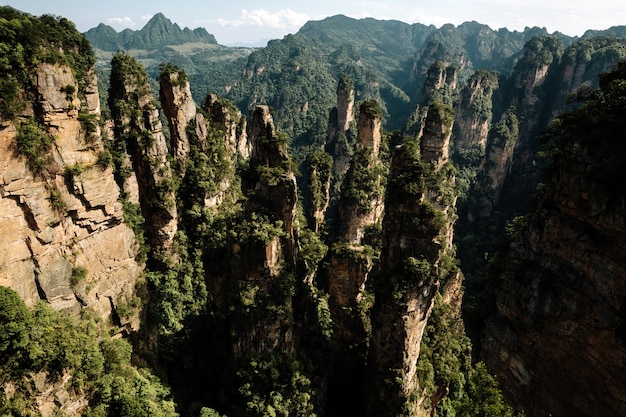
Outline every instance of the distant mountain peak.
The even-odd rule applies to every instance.
[[[183,31],[178,24],[174,23],[162,13],[159,12],[152,16],[151,18],[142,29],[136,31],[127,29],[119,33],[109,26],[102,23],[86,32],[85,35],[91,43],[93,47],[108,51],[139,49],[153,50],[160,49],[169,45],[178,45],[195,42],[202,42],[210,44],[217,44],[215,37],[207,32],[204,28],[197,28],[193,30],[186,28]]]
[[[146,24],[141,30],[148,29],[157,26],[173,26],[173,22],[162,13],[160,12],[155,14],[154,14]]]

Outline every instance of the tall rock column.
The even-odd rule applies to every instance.
[[[287,151],[286,137],[275,132],[272,117],[267,106],[259,106],[253,111],[248,128],[248,136],[253,144],[249,172],[243,182],[242,189],[247,198],[242,219],[234,227],[236,234],[229,242],[229,254],[230,272],[239,300],[243,305],[241,313],[248,317],[244,326],[237,331],[234,347],[236,355],[246,355],[271,352],[293,353],[294,348],[292,306],[295,264],[297,231],[296,215],[297,193],[296,182]]]
[[[498,88],[499,82],[497,73],[484,70],[479,70],[470,78],[466,87],[462,90],[459,101],[456,107],[454,146],[455,150],[468,150],[474,147],[480,147],[484,149],[486,145],[493,115],[492,112],[492,102],[494,91]]]
[[[189,80],[184,72],[172,66],[167,66],[161,71],[160,80],[160,100],[162,104],[164,113],[168,121],[170,131],[171,145],[171,152],[174,157],[181,160],[185,160],[188,156],[190,149],[189,139],[187,133],[188,124],[196,117],[196,105],[191,94]]]
[[[335,117],[331,117],[328,126],[328,141],[326,147],[327,152],[333,156],[334,163],[333,168],[334,176],[340,178],[344,175],[348,168],[350,160],[350,151],[349,146],[352,146],[349,142],[347,135],[355,116],[355,112],[354,108],[355,100],[354,81],[349,77],[344,75],[340,78],[337,90],[337,105],[334,114]]]
[[[168,155],[168,149],[159,118],[156,102],[151,92],[145,69],[133,58],[123,53],[115,54],[112,61],[111,84],[109,97],[111,110],[115,125],[114,129],[117,140],[124,140],[138,181],[141,209],[146,222],[146,235],[155,256],[163,260],[173,254],[172,244],[177,230],[177,214],[172,176]]]
[[[336,233],[335,242],[330,251],[326,275],[328,280],[329,306],[334,327],[332,338],[337,349],[332,358],[333,363],[329,377],[329,401],[334,408],[346,412],[359,406],[363,392],[369,323],[367,317],[367,297],[364,293],[366,281],[377,256],[379,242],[375,241],[383,210],[384,178],[383,165],[378,156],[381,139],[381,125],[382,111],[376,101],[366,101],[360,107],[357,142],[350,165],[343,182],[340,199],[337,206]]]
[[[453,170],[447,160],[447,151],[453,123],[453,112],[444,105],[434,104],[429,107],[423,136],[418,140],[410,139],[394,150],[385,201],[385,211],[382,226],[382,248],[379,273],[376,278],[375,303],[372,313],[372,337],[370,343],[368,364],[369,380],[369,395],[368,416],[419,416],[422,393],[416,367],[419,356],[421,339],[440,284],[440,278],[448,274],[439,260],[451,244],[454,198],[453,181]]]
[[[332,250],[328,272],[329,292],[330,296],[329,303],[335,326],[335,337],[348,345],[364,341],[366,335],[359,318],[357,305],[360,300],[362,291],[373,261],[372,242],[366,240],[366,229],[379,223],[383,212],[383,164],[378,158],[381,136],[381,121],[382,111],[376,102],[365,102],[360,109],[357,142],[351,164],[343,183],[341,197],[337,207],[338,214],[337,225],[338,235],[335,240],[337,242]]]
[[[202,109],[209,113],[211,121],[218,130],[222,130],[227,139],[227,142],[231,155],[244,159],[249,159],[252,149],[252,142],[248,140],[247,131],[247,123],[246,119],[241,112],[233,103],[219,97],[215,94],[208,94],[202,105]]]

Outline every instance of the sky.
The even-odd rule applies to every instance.
[[[268,39],[279,39],[290,33],[294,33],[309,20],[320,20],[326,17],[341,14],[355,18],[371,17],[383,20],[399,20],[408,23],[432,24],[439,27],[447,23],[458,25],[466,21],[475,21],[488,25],[493,29],[505,28],[522,31],[526,27],[544,27],[551,33],[557,31],[573,36],[579,36],[589,29],[606,29],[612,26],[626,25],[626,6],[623,0],[434,0],[429,2],[416,0],[379,1],[373,0],[310,0],[288,1],[267,0],[257,1],[223,0],[154,0],[150,1],[136,0],[0,0],[0,3],[34,15],[49,14],[66,17],[74,22],[82,33],[102,22],[120,31],[127,28],[140,30],[154,14],[160,12],[182,28],[205,27],[222,45],[263,45]]]

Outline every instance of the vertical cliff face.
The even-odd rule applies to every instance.
[[[503,183],[509,173],[513,159],[515,146],[519,133],[519,122],[513,108],[510,108],[502,117],[500,121],[491,129],[484,159],[481,165],[474,189],[468,203],[468,220],[472,222],[478,219],[487,219],[499,202]]]
[[[345,77],[340,80],[337,90],[337,123],[336,127],[338,132],[344,132],[348,130],[351,122],[354,120],[355,114],[355,94],[353,82]]]
[[[172,244],[177,230],[177,214],[172,177],[168,156],[169,152],[160,121],[155,100],[151,92],[145,71],[133,58],[124,54],[117,54],[112,61],[111,88],[109,94],[110,106],[115,125],[114,130],[117,140],[124,140],[138,182],[139,198],[142,212],[146,221],[146,236],[156,257],[164,259],[173,254]]]
[[[190,151],[190,145],[187,133],[187,128],[190,122],[196,118],[196,105],[191,94],[189,81],[184,73],[177,71],[174,67],[161,72],[160,83],[160,100],[163,106],[163,112],[167,119],[170,131],[171,149],[171,153],[176,159],[183,160],[187,159]]]
[[[481,355],[501,380],[503,388],[516,403],[523,406],[530,415],[623,415],[626,411],[624,375],[626,353],[623,294],[626,290],[626,272],[624,191],[617,178],[623,178],[624,128],[623,118],[615,116],[624,112],[624,82],[626,72],[623,64],[616,71],[601,79],[602,92],[579,109],[562,117],[552,132],[556,137],[554,164],[547,177],[538,209],[532,214],[516,219],[510,230],[513,239],[497,259],[494,273],[498,275],[497,312],[487,323]]]
[[[337,90],[337,102],[336,111],[332,113],[328,126],[328,138],[326,146],[327,152],[333,156],[333,171],[334,177],[341,179],[349,167],[351,151],[350,147],[351,145],[348,137],[350,128],[354,120],[355,115],[354,102],[355,98],[354,83],[351,78],[345,76],[340,79]]]
[[[248,159],[251,153],[252,141],[248,140],[246,118],[242,116],[241,111],[232,104],[226,100],[221,99],[215,94],[208,94],[201,107],[211,115],[211,121],[216,124],[214,127],[223,131],[227,138],[227,141],[231,155],[238,155],[239,158]]]
[[[405,124],[402,134],[406,137],[412,136],[420,138],[423,134],[424,125],[430,104],[438,102],[452,107],[455,102],[458,94],[458,67],[453,64],[440,61],[435,61],[428,69],[424,83],[422,87],[422,98]]]
[[[455,150],[468,150],[476,146],[485,148],[490,127],[491,129],[493,92],[499,87],[498,73],[481,70],[477,72],[470,77],[469,81],[461,93],[459,101],[456,107],[455,123],[454,146]]]
[[[228,251],[231,278],[244,308],[243,315],[249,315],[248,323],[240,323],[241,327],[234,342],[234,350],[237,355],[247,355],[271,352],[293,353],[294,349],[294,338],[292,301],[295,260],[297,252],[297,227],[296,216],[297,192],[295,178],[286,149],[285,137],[275,132],[272,117],[267,106],[258,106],[252,113],[248,129],[248,136],[253,144],[249,172],[241,187],[248,199],[244,211],[244,220],[234,228],[240,232],[229,244]]]
[[[307,218],[310,229],[316,233],[320,232],[326,218],[326,212],[329,206],[332,175],[333,160],[331,156],[323,150],[319,149],[308,156],[306,162],[307,176],[306,180],[307,186],[309,207],[308,205]]]
[[[41,298],[57,309],[77,312],[84,307],[91,307],[101,318],[110,319],[115,306],[131,302],[135,296],[135,285],[142,267],[135,260],[137,248],[133,232],[123,223],[122,207],[117,201],[119,190],[113,178],[112,169],[99,159],[104,150],[98,122],[100,115],[96,78],[92,70],[84,79],[77,80],[68,65],[40,63],[30,74],[32,93],[38,98],[34,103],[23,102],[22,115],[12,120],[3,120],[0,129],[0,230],[3,236],[0,245],[0,284],[14,289],[30,306]],[[133,327],[138,328],[137,315],[122,318]],[[86,87],[79,90],[79,82]]]
[[[434,103],[430,106],[426,120],[425,134],[420,141],[410,140],[396,149],[391,163],[382,228],[382,245],[380,273],[376,278],[375,304],[372,313],[372,336],[369,349],[368,370],[370,375],[369,400],[369,415],[391,416],[404,415],[419,416],[422,393],[417,372],[417,362],[420,352],[420,342],[437,293],[440,286],[440,276],[446,276],[440,263],[440,257],[449,246],[453,217],[449,212],[455,201],[451,185],[454,178],[445,157],[449,143],[453,120],[452,111]],[[429,156],[429,160],[421,153],[420,142],[425,144],[421,147]],[[435,149],[434,143],[439,143],[440,149]]]
[[[336,223],[337,236],[330,257],[330,267],[328,268],[329,304],[335,326],[334,339],[342,345],[361,345],[361,350],[367,337],[359,311],[359,306],[367,277],[373,265],[373,242],[366,237],[367,231],[379,224],[383,211],[384,179],[382,162],[379,158],[381,135],[381,111],[376,102],[365,102],[360,108],[357,142],[351,163],[342,185],[342,193],[337,209],[338,215]]]

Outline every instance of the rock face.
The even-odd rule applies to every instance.
[[[67,65],[41,63],[31,76],[38,96],[36,105],[26,105],[25,116],[14,121],[3,120],[0,129],[0,230],[3,236],[0,240],[0,285],[11,287],[30,305],[41,299],[48,301],[53,308],[77,313],[83,307],[91,307],[101,318],[110,319],[115,306],[131,302],[135,296],[135,284],[143,267],[135,259],[137,246],[133,232],[123,223],[122,205],[117,201],[119,193],[111,168],[97,163],[104,148],[97,121],[100,116],[96,77],[92,71],[87,76],[84,101],[77,98],[78,82]],[[31,161],[20,153],[17,143],[28,132],[55,137],[45,164],[39,173],[33,172]],[[138,327],[138,318],[135,314],[125,319],[133,329]],[[43,124],[34,123],[32,116],[42,120]]]
[[[208,94],[201,107],[211,115],[211,121],[216,124],[214,127],[224,132],[227,138],[227,141],[231,155],[235,155],[242,159],[247,160],[250,156],[252,149],[252,141],[249,141],[247,135],[247,127],[246,118],[242,116],[241,111],[234,106],[231,102],[221,99],[215,94]]]
[[[499,87],[498,73],[481,70],[475,73],[469,80],[467,84],[461,93],[459,101],[456,107],[455,123],[454,146],[455,150],[467,150],[477,146],[485,148],[489,131],[491,127],[492,115],[492,107],[493,93]]]
[[[310,229],[316,233],[320,231],[325,222],[326,214],[330,201],[330,191],[331,185],[333,160],[331,156],[323,150],[320,149],[308,156],[306,165],[307,169],[307,189],[309,193],[308,198],[309,205],[308,210],[308,220]]]
[[[335,118],[331,117],[328,127],[328,138],[326,146],[327,152],[333,156],[333,172],[335,177],[341,178],[346,172],[349,166],[350,158],[349,140],[347,136],[355,116],[354,104],[355,94],[353,81],[347,77],[342,77],[339,82],[337,90],[337,102]]]
[[[502,190],[503,183],[509,173],[513,159],[515,146],[519,133],[519,122],[513,108],[510,108],[490,132],[485,157],[481,165],[474,191],[469,201],[468,217],[469,221],[488,218],[499,201]]]
[[[337,130],[345,132],[349,129],[351,123],[354,119],[354,115],[355,111],[354,107],[355,101],[355,95],[353,83],[344,78],[343,78],[338,85],[337,94]]]
[[[452,128],[453,119],[451,110],[439,105],[432,105],[428,112],[425,133],[432,132],[433,136],[408,141],[394,150],[385,202],[385,211],[382,226],[382,246],[380,272],[376,279],[375,302],[372,314],[372,334],[368,358],[369,386],[368,415],[387,416],[416,416],[420,414],[421,392],[416,366],[420,351],[420,342],[440,284],[439,278],[446,275],[440,267],[440,257],[450,246],[453,217],[448,212],[455,202],[450,193],[454,178],[445,158]],[[425,143],[421,148],[427,151],[431,160],[420,154],[420,142]],[[442,148],[435,150],[434,143],[439,143]],[[442,126],[435,127],[435,120],[441,122]],[[440,184],[433,188],[426,184]]]
[[[293,278],[297,252],[297,223],[296,216],[297,190],[295,176],[291,168],[284,137],[275,133],[272,117],[267,106],[258,106],[252,113],[247,135],[253,144],[248,178],[242,185],[243,192],[248,198],[245,209],[248,227],[254,228],[259,226],[261,218],[266,215],[268,221],[275,225],[262,236],[247,238],[243,235],[229,245],[228,254],[231,279],[246,310],[241,312],[247,319],[247,323],[239,330],[233,344],[234,353],[238,356],[270,352],[293,353],[294,347],[292,293],[283,289],[290,287],[289,280]],[[276,306],[277,310],[268,314],[268,306]],[[256,297],[265,301],[260,304],[255,301]],[[253,229],[245,234],[255,234]]]
[[[336,246],[331,251],[328,271],[329,305],[335,326],[333,338],[341,346],[360,345],[361,354],[365,353],[364,348],[367,335],[360,313],[359,305],[368,275],[373,265],[372,242],[366,238],[367,229],[379,224],[383,213],[383,183],[382,163],[379,158],[381,120],[379,116],[366,111],[367,106],[377,106],[377,103],[366,103],[361,108],[359,117],[357,143],[350,166],[342,185],[342,194],[338,206]]]
[[[174,157],[180,160],[187,159],[190,149],[189,139],[186,132],[189,122],[193,120],[196,116],[196,106],[191,94],[189,81],[185,75],[179,71],[163,72],[160,76],[160,96],[163,107],[163,111],[168,121],[170,131],[171,143],[171,152]]]
[[[603,88],[604,99],[597,106],[593,100],[582,109],[564,118],[561,126],[567,126],[565,134],[558,139],[557,150],[538,208],[534,213],[517,219],[513,226],[513,240],[499,257],[495,268],[500,282],[497,292],[497,311],[487,322],[481,356],[498,377],[505,392],[531,416],[556,415],[624,415],[626,411],[625,383],[626,347],[623,294],[626,290],[626,212],[624,208],[624,189],[618,182],[623,176],[623,122],[612,116],[624,112],[624,106],[611,101],[612,97],[623,96],[624,88],[613,90],[612,78],[623,84],[626,72],[622,64],[621,71],[606,78]],[[602,119],[592,115],[603,114]]]
[[[117,54],[112,62],[111,88],[109,93],[110,107],[115,124],[114,129],[116,140],[124,140],[138,182],[139,198],[142,212],[146,222],[146,235],[154,253],[162,260],[173,254],[172,245],[177,229],[177,213],[175,199],[175,192],[172,185],[172,174],[168,157],[169,151],[164,137],[156,103],[150,89],[145,70],[130,56],[123,54]]]

